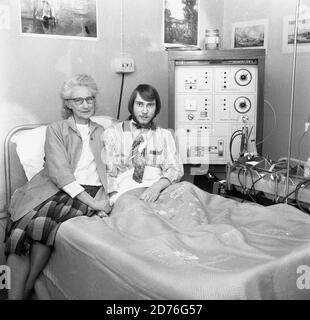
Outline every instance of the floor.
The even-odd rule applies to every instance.
[[[1,289],[0,292],[0,300],[6,300],[7,298],[7,290],[3,289]]]

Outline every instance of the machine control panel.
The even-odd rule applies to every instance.
[[[243,65],[239,60],[235,65],[232,60],[229,64],[216,63],[208,64],[184,64],[180,63],[175,66],[175,128],[177,141],[183,162],[188,164],[195,163],[224,164],[230,161],[229,141],[232,135],[236,130],[240,130],[244,124],[244,119],[247,119],[247,124],[251,129],[251,134],[254,138],[256,133],[255,129],[257,114],[257,65],[245,62]],[[233,150],[233,152],[238,152],[238,150]]]

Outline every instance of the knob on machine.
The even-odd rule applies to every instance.
[[[194,115],[191,113],[190,112],[187,116],[189,120],[193,120],[194,119]]]
[[[251,108],[251,102],[248,97],[241,96],[236,99],[234,103],[234,107],[237,112],[243,114],[243,113],[247,113]]]
[[[252,75],[250,71],[246,69],[239,69],[235,74],[235,80],[237,84],[241,86],[245,86],[249,84],[252,80]]]

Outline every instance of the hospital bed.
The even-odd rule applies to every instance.
[[[119,198],[109,218],[89,217],[77,217],[63,223],[59,229],[56,237],[55,248],[47,265],[35,285],[35,292],[38,299],[198,299],[310,299],[310,292],[303,271],[310,267],[310,217],[293,207],[285,204],[279,204],[267,207],[252,203],[242,203],[203,191],[188,182],[182,182],[166,189],[156,204],[149,205],[135,200],[135,191]],[[32,168],[33,164],[41,167],[44,155],[42,150],[46,125],[18,126],[9,133],[5,142],[5,170],[7,201],[18,187],[24,184],[39,168]],[[99,117],[96,121],[106,126],[110,125],[105,118]],[[40,159],[36,162],[32,155]]]

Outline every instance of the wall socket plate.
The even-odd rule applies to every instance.
[[[120,57],[122,58],[116,58],[115,61],[115,72],[118,73],[130,73],[134,72],[134,66],[135,68],[134,61],[132,58],[124,57]]]

